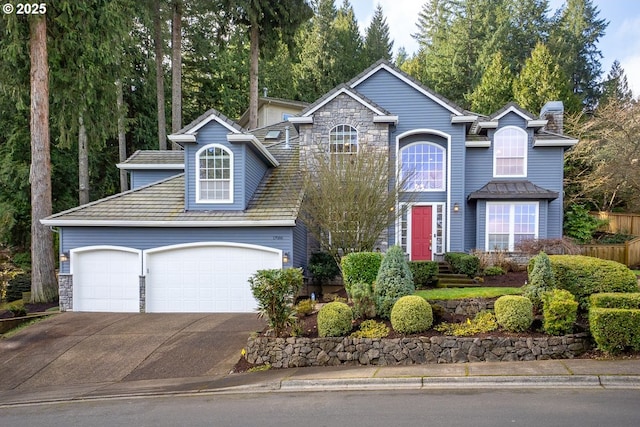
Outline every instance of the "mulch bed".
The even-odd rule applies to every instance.
[[[30,303],[24,304],[25,310],[26,308],[27,313],[39,313],[44,312],[48,309],[55,307],[58,307],[58,302],[53,302],[49,303],[42,303],[32,304]],[[11,318],[15,317],[11,311],[7,310],[0,310],[0,319],[4,319]]]

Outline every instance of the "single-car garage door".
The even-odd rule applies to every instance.
[[[280,250],[261,246],[221,242],[207,242],[164,247],[144,251],[144,270],[146,277],[146,312],[253,312],[257,306],[247,279],[259,269],[282,268],[282,254]]]
[[[73,278],[73,300],[72,307],[73,311],[116,312],[139,312],[140,308],[139,302],[140,296],[139,278],[141,274],[142,264],[142,258],[141,251],[130,248],[111,246],[93,246],[73,249],[70,254],[70,267]]]

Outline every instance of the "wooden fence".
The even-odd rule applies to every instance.
[[[597,258],[616,261],[629,266],[640,266],[640,236],[634,239],[621,244],[609,244],[587,245],[580,245],[583,255],[591,256]]]
[[[629,234],[631,235],[640,236],[640,214],[615,213],[607,212],[591,212],[592,215],[600,219],[607,220],[609,224],[602,228],[602,231],[613,233]]]

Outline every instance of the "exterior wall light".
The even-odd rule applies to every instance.
[[[453,212],[459,212],[460,208],[459,204],[456,202],[453,207]]]
[[[283,264],[288,264],[290,259],[290,254],[288,252],[284,252],[283,255]]]
[[[69,252],[62,252],[61,254],[60,252],[59,261],[61,262],[65,262],[69,261]]]

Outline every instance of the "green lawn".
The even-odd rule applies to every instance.
[[[454,299],[477,298],[492,298],[504,295],[518,295],[522,293],[522,287],[471,287],[467,288],[439,288],[424,290],[419,290],[414,293],[428,300],[445,300]]]

